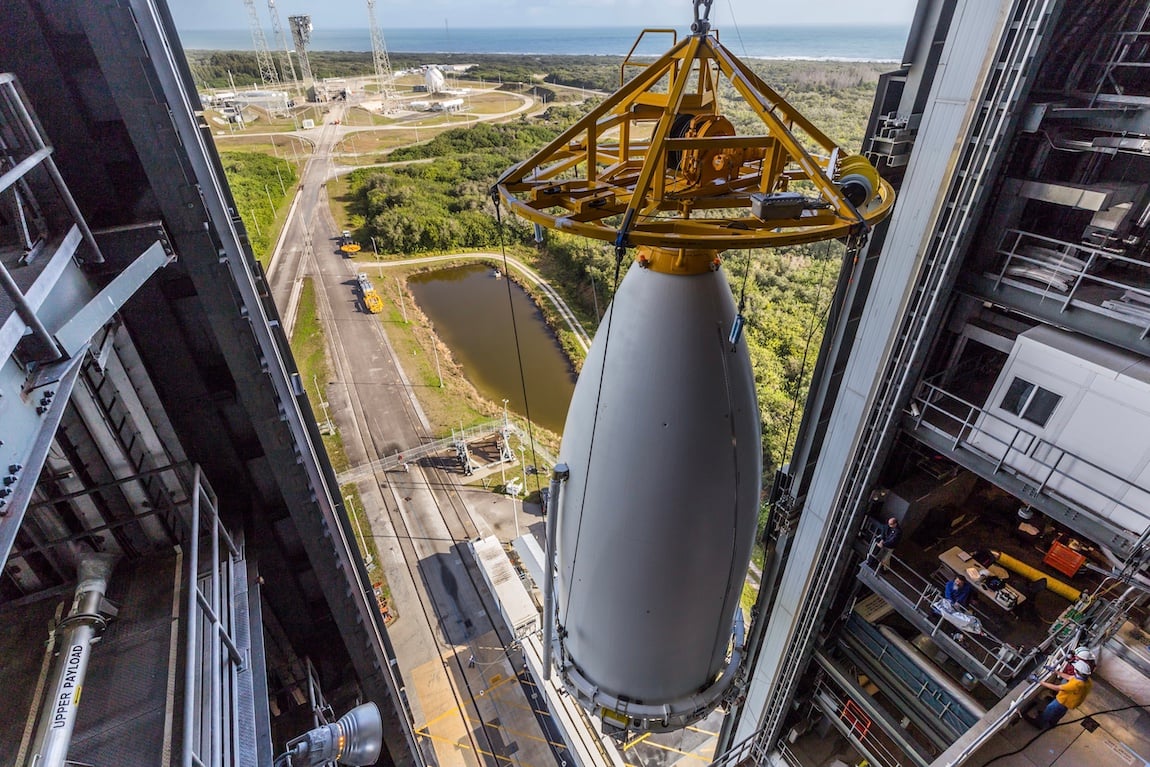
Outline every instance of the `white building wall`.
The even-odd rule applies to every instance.
[[[975,425],[976,431],[968,437],[968,444],[1038,486],[1044,483],[1047,491],[1138,536],[1150,523],[1150,495],[1146,492],[1150,458],[1150,360],[1089,339],[1041,325],[1019,336]],[[1046,424],[1039,425],[1001,408],[1003,399],[1016,377],[1062,397]]]
[[[855,345],[833,413],[793,545],[755,667],[751,671],[746,703],[732,742],[746,740],[761,727],[770,693],[783,671],[780,664],[798,629],[796,610],[818,581],[831,575],[815,571],[819,552],[827,545],[825,525],[849,470],[848,463],[858,444],[883,370],[921,265],[921,255],[929,243],[977,109],[977,100],[1013,4],[1012,0],[959,0],[946,44],[908,168],[907,181],[902,187]],[[971,56],[970,51],[989,51],[984,57]]]

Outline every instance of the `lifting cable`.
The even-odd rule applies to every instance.
[[[592,417],[591,434],[588,445],[587,469],[583,481],[579,518],[571,560],[571,569],[574,570],[577,561],[580,541],[582,540],[581,529],[584,517],[583,510],[585,505],[591,472],[591,457],[596,434],[612,326],[614,317],[613,304],[619,287],[621,267],[627,249],[627,235],[633,216],[633,211],[629,209],[618,232],[614,246],[615,260],[610,304],[606,313],[607,325],[605,330],[602,359],[597,387],[594,412]],[[559,635],[562,644],[562,624],[566,624],[567,612],[560,626]],[[569,599],[565,607],[569,612],[571,604]]]
[[[738,302],[737,313],[727,340],[730,345],[730,352],[734,352],[738,341],[741,337],[743,328],[745,324],[746,289],[749,273],[750,264],[752,259],[750,252],[747,252],[743,279]]]
[[[779,464],[775,467],[779,469],[787,457],[801,392],[807,369],[807,363],[810,347],[816,328],[825,323],[832,302],[829,302],[820,315],[818,308],[821,302],[821,296],[825,282],[826,265],[830,260],[831,240],[827,240],[823,260],[819,270],[817,291],[811,309],[803,352],[800,365],[799,378],[792,397],[792,405]],[[854,257],[865,242],[865,233],[852,233],[847,240],[843,259]]]
[[[523,362],[512,293],[509,265],[506,251],[504,233],[504,225],[502,221],[500,200],[497,187],[492,187],[490,193],[495,209],[499,239],[511,318],[521,389],[524,405],[524,415],[527,421],[528,439],[534,468],[538,466],[538,461],[536,451],[536,443],[533,430],[533,422],[531,418]],[[527,487],[523,488],[524,498],[527,494]],[[538,481],[538,468],[535,475]]]

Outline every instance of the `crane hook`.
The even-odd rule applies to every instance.
[[[693,0],[694,8],[694,15],[695,19],[691,27],[692,33],[696,35],[704,35],[709,31],[710,27],[709,16],[713,0]],[[700,9],[704,9],[700,17]]]

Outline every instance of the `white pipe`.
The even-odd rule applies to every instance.
[[[570,475],[569,467],[563,462],[554,467],[550,487],[549,508],[546,520],[547,542],[544,566],[544,604],[542,642],[542,668],[544,682],[550,679],[552,660],[552,644],[554,637],[555,617],[554,578],[556,539],[561,503],[561,495],[563,487]]]
[[[78,583],[70,612],[56,629],[58,652],[50,696],[46,698],[41,714],[36,740],[27,765],[31,767],[61,767],[65,765],[81,698],[93,640],[100,634],[116,610],[103,599],[117,554],[90,554],[82,557],[78,567]]]

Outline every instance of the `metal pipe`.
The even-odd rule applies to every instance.
[[[55,164],[50,154],[46,159],[44,166],[51,178],[61,199],[67,207],[82,235],[92,251],[92,261],[96,263],[104,263],[104,258],[95,238],[61,174]],[[13,79],[8,86],[13,89],[15,96],[13,104],[32,139],[40,149],[53,150],[44,140],[39,122],[25,105],[26,97],[18,80]]]
[[[108,581],[118,555],[92,553],[81,558],[78,567],[78,582],[69,615],[55,629],[58,652],[50,695],[45,700],[33,749],[28,764],[37,767],[62,767],[66,762],[93,642],[117,611],[104,598]]]
[[[55,340],[42,323],[6,267],[0,262],[0,286],[15,305],[17,314],[37,339],[51,355],[46,359],[37,359],[42,363],[52,362],[61,359],[63,355]]]
[[[879,630],[883,637],[894,646],[911,662],[922,671],[928,674],[932,680],[958,701],[969,711],[980,719],[986,716],[987,710],[963,688],[954,682],[945,673],[941,673],[936,666],[930,663],[914,646],[888,627],[880,625]]]
[[[198,607],[199,529],[202,469],[197,463],[194,469],[192,485],[192,505],[187,548],[189,556],[188,601],[186,623],[186,650],[184,696],[184,708],[182,761],[183,767],[192,767],[194,742],[196,734],[193,724],[195,722],[196,672],[198,665],[197,651],[198,645],[198,628],[197,623]]]
[[[219,521],[215,518],[214,509],[209,502],[208,506],[214,518],[210,533],[211,557],[210,582],[212,614],[209,620],[212,628],[206,633],[210,642],[211,674],[210,702],[211,720],[211,735],[212,747],[210,765],[224,765],[222,732],[224,723],[221,697],[222,693],[221,644],[218,637],[220,625],[221,603],[219,560]]]
[[[554,583],[554,569],[557,529],[562,487],[571,474],[566,463],[559,463],[554,467],[550,485],[549,509],[546,521],[547,539],[544,568],[544,613],[543,617],[542,652],[543,675],[545,681],[550,679],[552,646],[555,622]]]

